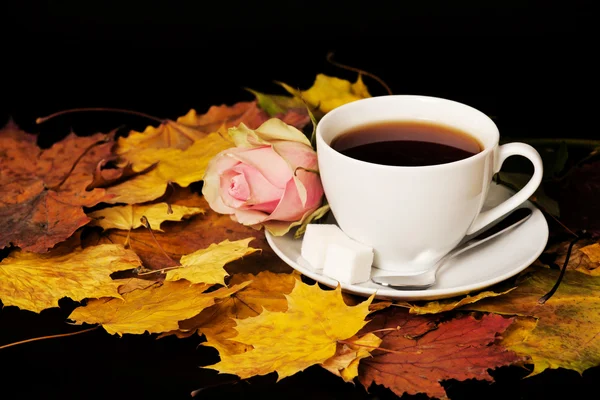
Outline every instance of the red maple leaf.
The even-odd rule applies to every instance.
[[[493,381],[487,370],[523,361],[520,356],[494,343],[499,336],[514,320],[495,314],[486,314],[480,319],[468,315],[437,324],[436,320],[440,316],[419,316],[411,314],[406,310],[393,308],[378,315],[363,329],[363,333],[381,329],[395,329],[378,333],[383,340],[380,346],[381,350],[373,350],[372,357],[362,360],[359,369],[359,381],[368,389],[372,383],[383,385],[398,395],[423,393],[431,397],[446,398],[446,392],[439,382],[450,379],[460,380],[475,379]]]

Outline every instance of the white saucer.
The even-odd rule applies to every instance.
[[[432,300],[453,297],[482,289],[514,276],[532,264],[545,249],[549,235],[548,225],[544,216],[531,202],[527,201],[522,205],[533,210],[533,214],[526,222],[512,230],[451,259],[438,272],[436,285],[424,290],[398,290],[378,285],[372,282],[367,282],[355,285],[341,284],[342,289],[350,293],[368,297],[375,292],[377,298],[395,300]],[[311,269],[308,263],[300,256],[302,239],[294,239],[292,233],[279,237],[272,236],[267,232],[266,237],[269,244],[277,255],[289,265],[303,274],[329,287],[337,288],[337,281]],[[511,196],[512,192],[504,186],[492,184],[483,210],[491,208]],[[372,275],[391,273],[373,268]]]

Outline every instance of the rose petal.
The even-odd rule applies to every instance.
[[[310,146],[310,142],[306,136],[301,131],[294,127],[289,125],[277,118],[271,118],[258,127],[255,131],[261,138],[268,141],[277,140],[292,141],[306,144],[306,145]]]
[[[219,153],[210,160],[203,178],[204,183],[203,184],[202,192],[210,207],[215,211],[222,214],[233,214],[233,209],[224,204],[219,193],[220,187],[220,176],[222,172],[236,165],[239,162],[226,154],[233,149],[229,149]]]
[[[246,126],[244,123],[240,123],[237,127],[229,128],[228,132],[230,136],[234,142],[237,148],[243,148],[248,149],[265,145],[269,145],[269,142],[263,140],[257,135],[255,131]]]
[[[275,141],[272,144],[274,151],[287,161],[294,172],[299,167],[311,170],[318,170],[318,164],[317,155],[313,148],[297,142]]]
[[[250,196],[250,188],[248,183],[244,174],[238,171],[235,168],[231,170],[239,173],[230,179],[229,194],[234,198],[242,201],[247,202]]]
[[[296,175],[297,179],[302,182],[302,183],[306,189],[307,196],[306,201],[304,207],[305,210],[316,208],[320,205],[322,201],[322,197],[324,193],[320,177],[317,173],[312,172],[303,170],[297,170]]]
[[[255,225],[263,222],[268,218],[268,214],[259,211],[253,210],[247,210],[237,209],[234,210],[235,220],[240,223],[244,225]]]
[[[272,149],[270,145],[258,148],[250,149],[230,154],[230,156],[236,159],[240,162],[251,166],[258,170],[270,183],[277,187],[282,189],[286,187],[287,182],[292,180],[293,172],[287,162]]]
[[[228,170],[223,173],[220,178],[220,188],[219,192],[221,199],[226,206],[236,209],[241,206],[245,205],[245,199],[238,199],[231,193],[235,194],[235,190],[232,191],[232,183],[240,174],[233,170]]]
[[[305,211],[300,198],[295,184],[293,180],[290,180],[287,185],[283,196],[276,208],[266,220],[292,221],[299,220]]]
[[[280,199],[278,199],[271,202],[269,202],[248,206],[243,209],[262,211],[270,214],[271,213],[275,210],[280,201]]]
[[[246,199],[246,204],[259,206],[269,204],[269,207],[260,207],[260,211],[272,212],[283,195],[284,189],[276,187],[269,182],[257,169],[249,165],[244,164],[240,164],[232,169],[244,176],[249,188],[249,195]],[[250,207],[253,209],[259,209],[255,207]]]

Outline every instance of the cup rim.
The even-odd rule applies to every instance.
[[[434,96],[414,95],[384,95],[360,99],[340,106],[325,114],[318,123],[316,129],[316,141],[328,150],[348,161],[354,162],[363,165],[377,168],[418,171],[448,168],[465,164],[485,157],[497,147],[499,143],[499,131],[493,120],[488,116],[479,110],[466,104],[453,100]],[[484,148],[483,150],[466,158],[448,163],[419,166],[399,166],[379,164],[360,160],[347,156],[331,147],[324,139],[319,128],[323,120],[326,120],[330,116],[343,111],[348,106],[356,107],[358,103],[377,101],[386,101],[385,98],[408,98],[432,101],[439,101],[451,103],[470,109],[474,112],[483,116],[489,120],[495,128],[495,137],[492,146],[486,147],[482,141],[478,141]]]

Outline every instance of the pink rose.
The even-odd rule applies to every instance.
[[[232,219],[242,224],[259,228],[263,226],[274,235],[283,235],[293,227],[318,216],[312,213],[323,214],[324,210],[319,208],[323,200],[323,190],[318,171],[317,155],[306,136],[297,129],[276,118],[268,120],[255,130],[250,129],[242,123],[238,127],[229,129],[229,133],[237,146],[218,153],[209,163],[204,178],[203,194],[213,210],[223,214],[230,214]]]

